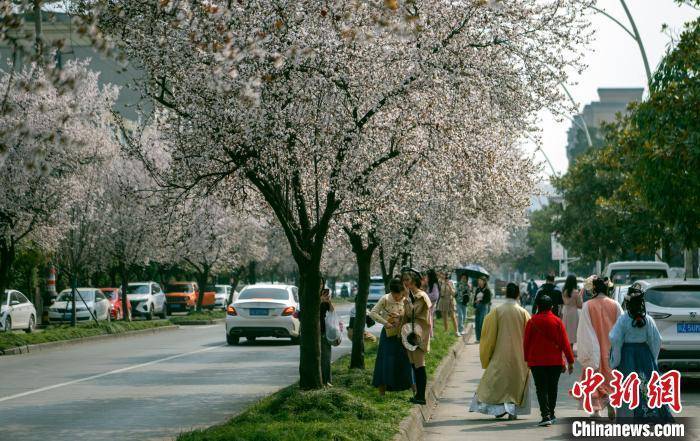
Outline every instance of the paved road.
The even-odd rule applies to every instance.
[[[224,324],[207,326],[184,327],[179,330],[83,344],[26,355],[0,357],[0,439],[16,441],[142,440],[164,440],[197,426],[207,426],[222,422],[261,397],[298,380],[298,348],[285,340],[262,339],[253,344],[243,343],[239,346],[226,346],[224,338]],[[342,345],[333,351],[336,357],[348,351],[349,343],[346,338]],[[346,315],[350,305],[342,305],[339,309],[341,316]]]

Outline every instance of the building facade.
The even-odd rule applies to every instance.
[[[577,157],[589,148],[588,140],[583,127],[585,121],[593,147],[599,147],[603,141],[600,129],[603,123],[611,123],[615,121],[617,114],[625,114],[629,103],[642,100],[644,88],[600,88],[597,90],[599,97],[599,101],[595,101],[585,105],[582,112],[574,117],[574,122],[567,132],[567,157],[571,165]]]

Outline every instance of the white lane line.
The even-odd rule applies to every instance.
[[[220,345],[218,346],[210,347],[189,352],[179,354],[148,362],[130,366],[90,376],[79,379],[47,386],[40,388],[4,397],[0,397],[0,402],[3,402],[55,389],[75,384],[129,371],[140,368],[175,359],[216,349],[226,345]]]

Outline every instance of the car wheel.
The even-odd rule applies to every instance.
[[[8,315],[5,320],[5,331],[7,332],[11,332],[12,330],[12,320],[10,315]]]
[[[227,344],[232,345],[238,345],[239,343],[239,337],[237,336],[233,336],[229,334],[226,335]]]
[[[151,320],[153,320],[153,305],[149,305],[148,310],[146,314],[146,319],[150,321]]]
[[[166,305],[163,305],[161,313],[159,315],[160,318],[163,319],[167,319],[167,318],[169,314],[168,307],[167,309]]]
[[[35,327],[35,319],[34,315],[30,315],[28,326],[25,330],[26,333],[32,333]]]
[[[253,343],[256,341],[256,337],[254,336],[247,336],[246,339],[248,342]]]

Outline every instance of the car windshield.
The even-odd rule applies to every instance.
[[[666,269],[624,269],[620,270],[611,270],[611,279],[615,285],[630,285],[636,281],[640,280],[662,278],[668,278]]]
[[[193,289],[191,284],[168,284],[165,288],[165,292],[168,293],[175,293],[182,292],[189,293],[193,292]]]
[[[647,302],[661,307],[680,308],[700,308],[700,285],[694,286],[678,286],[651,288],[646,291],[644,297]]]
[[[94,291],[78,290],[79,295],[75,297],[77,297],[77,302],[85,301],[86,302],[90,302],[94,301],[95,296]],[[69,289],[68,291],[62,291],[57,300],[58,301],[72,301],[73,295],[72,297],[72,293]]]
[[[225,294],[226,292],[226,287],[222,286],[216,286],[215,288],[215,292],[218,294]]]
[[[118,299],[118,294],[117,290],[102,290],[103,294],[109,299],[116,300]]]
[[[146,284],[139,284],[137,285],[129,285],[127,288],[127,294],[149,294],[149,286]]]
[[[251,288],[243,291],[239,294],[238,300],[257,299],[285,300],[289,300],[289,294],[285,289],[265,288]]]

